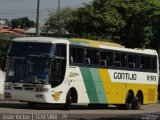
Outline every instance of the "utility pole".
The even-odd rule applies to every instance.
[[[36,24],[36,36],[38,37],[40,35],[40,31],[39,33],[40,29],[39,26],[39,22],[40,10],[40,0],[37,0],[37,11]]]
[[[60,37],[60,23],[61,25],[60,20],[60,4],[61,4],[60,0],[58,0],[58,37]]]

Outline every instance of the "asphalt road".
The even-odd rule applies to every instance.
[[[49,120],[116,120],[123,120],[127,119],[132,120],[148,120],[152,119],[156,120],[160,120],[160,104],[143,105],[140,110],[120,110],[114,106],[110,105],[107,109],[105,108],[90,108],[86,105],[72,105],[72,110],[68,111],[69,110],[63,110],[63,106],[62,105],[58,105],[42,104],[38,105],[34,108],[28,108],[27,104],[25,103],[18,102],[14,101],[0,101],[0,119],[3,120],[28,120],[44,120],[42,119]],[[20,116],[15,116],[18,115]],[[27,115],[29,116],[24,116]]]

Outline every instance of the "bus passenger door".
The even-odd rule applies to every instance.
[[[51,73],[51,78],[50,76],[51,82],[51,86],[54,87],[58,86],[59,85],[63,82],[66,70],[66,45],[64,44],[56,44],[55,58],[54,59],[52,62]]]

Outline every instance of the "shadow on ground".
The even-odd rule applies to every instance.
[[[11,102],[0,103],[0,108],[4,108],[17,109],[31,109],[35,110],[33,109],[38,110],[64,110],[64,105],[60,104],[62,105],[56,104],[37,104],[35,107],[31,108],[28,107],[27,103],[23,102],[13,102],[9,101]],[[73,104],[71,109],[74,110],[106,110],[104,109],[108,110],[106,109],[111,110],[121,110],[119,109],[115,106],[111,105],[113,106],[103,107],[97,107],[99,106],[91,108],[89,106],[85,105],[77,105]],[[142,108],[141,110],[143,110]]]

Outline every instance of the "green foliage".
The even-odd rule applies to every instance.
[[[7,54],[11,41],[11,40],[15,37],[6,33],[0,33],[0,60],[2,58],[6,59],[7,58]]]
[[[125,45],[126,47],[137,48],[150,48],[155,49],[160,52],[160,26],[160,1],[158,0],[93,0],[93,2],[89,4],[85,4],[83,7],[79,8],[73,10],[73,9],[68,12],[65,12],[69,9],[65,9],[60,12],[61,13],[55,12],[49,16],[50,17],[48,27],[49,30],[56,30],[60,28],[63,28],[69,32],[70,36],[71,37],[75,37],[88,38],[98,40],[112,41],[115,42]]]
[[[26,29],[27,28],[34,27],[35,26],[35,22],[28,19],[30,18],[26,17],[22,17],[24,18],[13,19],[11,20],[12,28],[21,28]]]
[[[8,33],[0,33],[0,68],[1,70],[5,70],[6,66],[7,55],[8,53],[9,47],[11,43],[11,41],[14,37],[15,39],[15,36]]]
[[[60,32],[61,35],[66,34],[68,28],[68,24],[69,22],[72,18],[72,12],[75,10],[70,8],[64,8],[66,9],[62,9],[59,11],[54,11],[50,12],[49,16],[50,16],[48,21],[46,22],[46,26],[47,26],[45,30],[45,32],[50,33],[57,34],[55,35],[60,34],[57,32]]]
[[[118,34],[125,25],[126,24],[122,17],[117,11],[115,8],[113,8],[111,4],[108,3],[111,3],[105,0],[96,0],[90,5],[85,5],[84,7],[77,9],[74,14],[74,18],[70,25],[72,28],[69,32],[71,31],[75,37],[84,37],[91,38],[91,35],[93,39],[119,39],[119,38]]]

